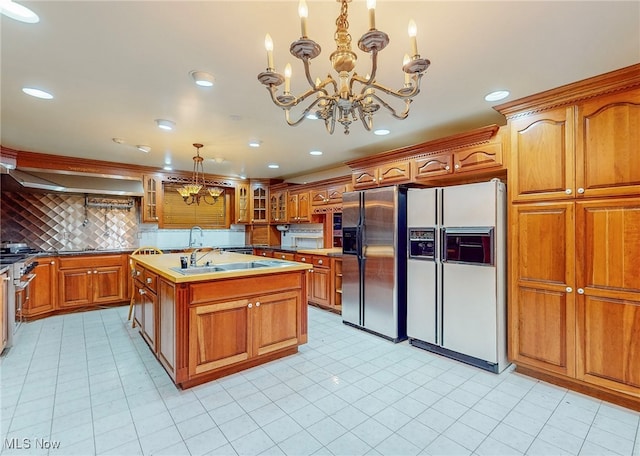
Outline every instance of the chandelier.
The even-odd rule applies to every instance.
[[[359,119],[367,131],[372,130],[374,114],[383,107],[394,117],[401,120],[408,117],[411,99],[420,92],[420,81],[430,64],[429,60],[420,57],[417,50],[416,34],[417,30],[413,19],[409,23],[409,32],[411,47],[411,56],[405,54],[403,61],[404,85],[398,91],[388,88],[376,81],[378,52],[385,48],[390,41],[387,34],[375,28],[375,0],[366,0],[369,13],[369,29],[358,41],[358,48],[371,55],[371,72],[363,77],[354,72],[357,56],[351,49],[351,37],[349,33],[348,12],[348,3],[352,0],[336,0],[341,3],[340,13],[336,20],[336,31],[334,35],[336,49],[330,56],[331,65],[338,75],[338,81],[329,74],[323,81],[318,78],[313,81],[310,71],[310,61],[321,53],[320,45],[307,37],[307,16],[308,12],[305,0],[300,0],[298,9],[301,20],[301,28],[302,36],[291,44],[290,49],[291,54],[301,60],[304,66],[306,79],[310,86],[307,91],[295,97],[290,92],[291,66],[287,63],[284,76],[275,71],[273,63],[273,43],[269,34],[265,37],[268,65],[267,70],[258,74],[258,79],[268,90],[274,104],[284,109],[287,123],[291,126],[299,125],[308,116],[324,120],[328,133],[333,134],[337,120],[344,128],[344,133],[349,134],[350,124]],[[311,97],[309,103],[298,119],[291,119],[290,109]],[[382,98],[382,93],[404,101],[403,111],[396,110]],[[284,82],[283,94],[278,94],[278,88]]]
[[[192,178],[191,182],[177,189],[178,193],[182,196],[184,201],[187,205],[196,204],[200,204],[200,201],[204,201],[206,204],[213,205],[217,202],[218,197],[224,192],[224,189],[217,187],[212,187],[204,189],[205,183],[203,167],[203,158],[200,156],[199,151],[203,146],[202,144],[194,143],[193,145],[197,150],[196,154],[193,158],[194,164]],[[206,198],[211,197],[211,201]]]

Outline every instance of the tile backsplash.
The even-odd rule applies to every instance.
[[[166,249],[187,247],[189,240],[189,230],[170,230],[158,229],[156,225],[140,224],[140,199],[104,196],[104,201],[112,201],[116,203],[133,203],[130,208],[119,208],[127,204],[114,204],[110,207],[85,207],[85,196],[70,194],[2,192],[0,200],[0,241],[5,242],[24,242],[30,247],[47,252],[64,251],[125,249],[137,248],[146,244]],[[216,246],[243,246],[245,238],[243,225],[232,225],[230,229],[218,230],[204,230],[203,235],[194,232],[197,244]]]

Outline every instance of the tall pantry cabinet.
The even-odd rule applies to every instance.
[[[507,117],[511,136],[511,156],[509,176],[510,221],[509,227],[510,279],[508,316],[509,320],[509,358],[523,372],[640,409],[640,64],[498,106],[497,110]]]

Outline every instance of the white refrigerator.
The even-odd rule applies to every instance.
[[[498,373],[508,366],[506,350],[506,187],[498,179],[488,182],[424,189],[410,189],[407,198],[408,255],[407,260],[407,334],[412,345],[431,351]]]

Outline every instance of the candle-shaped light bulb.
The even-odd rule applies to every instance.
[[[307,35],[307,23],[308,9],[305,0],[300,0],[298,8],[298,12],[301,20],[301,29],[302,37],[306,37]]]
[[[266,34],[265,39],[265,47],[267,52],[268,62],[268,66],[269,70],[274,68],[273,63],[273,42],[271,37],[270,34]]]
[[[404,72],[404,82],[407,87],[410,83],[410,74],[406,72]],[[408,54],[405,54],[403,60],[403,67],[410,62],[410,58]]]
[[[417,41],[416,37],[417,33],[417,27],[415,22],[412,18],[409,22],[408,27],[408,33],[410,38],[411,50],[413,56],[414,56],[418,55],[417,46]]]
[[[290,82],[292,71],[291,65],[288,62],[285,68],[284,72],[285,78],[285,83],[284,92],[289,94],[290,90]]]
[[[369,26],[370,30],[374,30],[375,28],[375,12],[376,0],[367,0],[367,7],[369,14]]]

